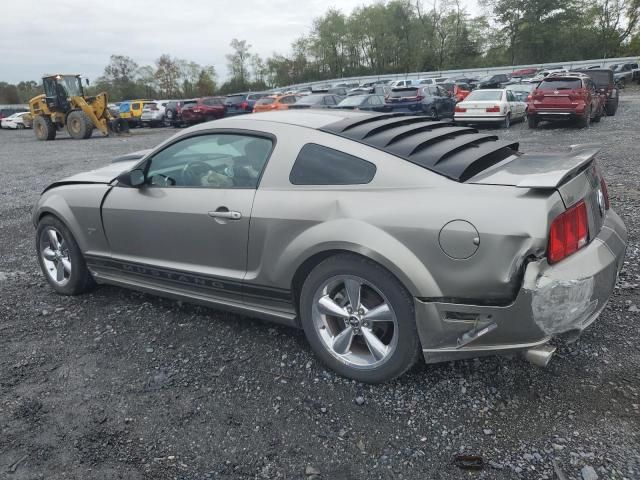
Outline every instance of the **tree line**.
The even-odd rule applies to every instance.
[[[123,55],[112,55],[103,73],[89,89],[91,93],[107,91],[113,100],[132,98],[170,98],[203,96],[267,88],[348,76],[397,74],[411,72],[543,63],[585,59],[640,55],[640,0],[480,0],[483,15],[471,16],[459,0],[434,0],[428,4],[420,0],[392,0],[357,8],[347,15],[333,8],[313,21],[310,31],[293,42],[289,54],[275,53],[266,59],[252,52],[252,46],[245,40],[233,39],[226,57],[228,74],[225,82],[219,82],[215,67],[163,54],[151,65],[138,65],[134,59]],[[42,90],[35,81],[25,81],[13,86],[0,81],[0,103],[23,103]]]

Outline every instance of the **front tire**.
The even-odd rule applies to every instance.
[[[89,117],[81,110],[74,110],[68,114],[66,120],[67,130],[71,137],[75,139],[87,139],[91,137],[94,128],[93,123]]]
[[[507,113],[507,114],[503,122],[501,122],[501,127],[507,129],[510,127],[511,122],[511,118],[510,113]]]
[[[615,101],[616,102],[612,102],[608,101],[606,105],[606,112],[607,116],[613,116],[616,114],[618,107],[618,103],[619,101],[617,95]]]
[[[377,264],[365,258],[349,254],[342,254],[328,258],[315,267],[304,282],[300,298],[300,316],[306,336],[314,352],[327,366],[343,376],[366,383],[379,383],[398,377],[411,368],[418,358],[420,347],[412,297],[393,275]]]
[[[35,134],[37,139],[42,141],[46,141],[55,140],[57,131],[56,127],[48,116],[36,115],[33,121],[33,126]]]
[[[43,273],[49,284],[57,293],[64,295],[74,295],[86,292],[96,285],[88,269],[82,253],[73,236],[66,226],[57,218],[50,215],[45,215],[38,224],[36,235],[36,246],[39,263]]]
[[[436,108],[431,108],[430,113],[430,119],[433,121],[437,121],[439,120],[439,116],[437,111]]]

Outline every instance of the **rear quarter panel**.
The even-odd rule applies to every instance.
[[[318,131],[282,125],[272,131],[279,139],[256,195],[251,220],[247,281],[289,289],[296,270],[305,260],[318,253],[330,250],[345,250],[372,258],[395,274],[414,296],[477,299],[510,299],[519,286],[521,269],[528,256],[544,255],[549,222],[564,208],[559,194],[505,186],[459,184],[408,162],[372,148]],[[377,173],[369,185],[340,186],[298,186],[289,184],[289,173],[300,148],[307,142],[319,143],[376,163]],[[439,236],[443,225],[458,218],[473,224],[480,234],[480,247],[468,260],[456,260],[446,255],[440,247]]]

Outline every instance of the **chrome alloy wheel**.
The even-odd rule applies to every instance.
[[[381,291],[372,284],[360,277],[348,275],[341,275],[328,278],[316,292],[313,300],[312,313],[314,326],[322,342],[329,353],[342,362],[352,367],[362,369],[370,369],[378,367],[389,359],[397,347],[398,337],[398,325],[396,316],[390,304]]]
[[[47,273],[52,281],[59,286],[65,286],[69,281],[71,276],[72,268],[71,257],[64,238],[54,227],[48,226],[42,230],[40,238],[40,254]]]

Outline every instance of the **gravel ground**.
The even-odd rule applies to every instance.
[[[37,266],[30,212],[42,188],[55,179],[106,164],[115,155],[153,146],[174,132],[166,129],[135,130],[130,137],[75,141],[65,138],[46,143],[36,141],[31,131],[0,131],[0,416],[0,478],[19,479],[343,479],[552,479],[640,479],[640,336],[638,325],[640,271],[638,267],[640,187],[637,152],[640,145],[640,91],[626,91],[617,115],[581,131],[569,126],[549,126],[533,131],[518,123],[502,136],[520,140],[522,151],[557,150],[570,144],[596,142],[604,145],[599,159],[608,180],[613,207],[622,215],[631,233],[627,257],[616,292],[599,320],[574,344],[559,344],[558,354],[547,369],[539,369],[518,358],[494,357],[428,366],[421,364],[397,381],[378,386],[362,385],[327,372],[313,356],[300,331],[111,287],[102,287],[86,296],[61,297],[48,287]],[[468,472],[454,465],[453,458],[458,452],[481,455],[487,464],[482,471]]]

